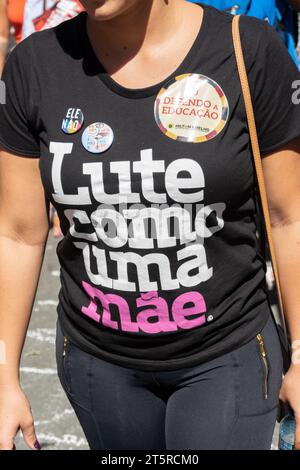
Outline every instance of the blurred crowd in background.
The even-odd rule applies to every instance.
[[[34,32],[58,25],[60,23],[73,17],[82,11],[83,8],[79,0],[0,0],[0,73],[1,71],[7,54],[11,48]],[[278,31],[286,45],[293,59],[299,68],[300,36],[299,18],[300,6],[300,0],[202,0],[201,2],[197,0],[187,0],[191,2],[207,4],[234,14],[245,14],[259,18],[267,21]]]

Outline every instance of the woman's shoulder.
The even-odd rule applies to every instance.
[[[277,45],[281,41],[274,27],[271,26],[268,21],[251,16],[244,15],[240,15],[240,20],[239,24],[241,39],[244,51],[246,55],[259,56],[269,44],[273,44]],[[234,15],[227,11],[220,10],[210,5],[203,4],[204,12],[208,14],[208,16],[210,27],[210,32],[214,37],[215,41],[220,42],[220,47],[228,47],[229,45],[228,40],[232,42],[232,23]]]
[[[271,26],[267,20],[263,20],[248,16],[242,15],[240,19],[240,32],[241,40],[245,61],[246,67],[250,74],[254,76],[262,70],[266,73],[269,68],[268,74],[279,67],[290,67],[291,58],[287,49],[279,34],[273,26]]]
[[[24,67],[28,67],[34,63],[41,64],[45,62],[49,63],[59,61],[60,55],[75,54],[80,45],[80,37],[82,33],[84,25],[84,12],[71,19],[65,21],[57,26],[33,33],[18,44],[13,48],[8,57],[8,60],[21,62]]]
[[[256,53],[262,52],[266,50],[269,46],[273,47],[282,42],[277,32],[274,27],[270,25],[268,21],[245,15],[241,15],[240,20],[240,28],[241,40],[244,44],[244,46]]]
[[[265,20],[252,16],[244,15],[240,15],[240,30],[241,38],[247,42],[247,46],[252,47],[252,48],[261,41],[273,42],[273,41],[277,42],[278,38],[278,34],[273,26],[271,26],[267,18]],[[210,5],[203,4],[203,6],[208,14],[211,16],[212,23],[221,31],[225,32],[225,28],[232,27],[232,22],[234,15],[227,11],[220,10]]]

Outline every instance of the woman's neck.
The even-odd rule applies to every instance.
[[[89,17],[87,23],[88,34],[97,53],[102,56],[118,58],[122,61],[126,61],[142,51],[146,52],[150,50],[155,54],[155,49],[162,47],[164,43],[170,44],[170,38],[173,38],[173,47],[176,48],[176,44],[179,32],[186,30],[188,32],[191,27],[191,17],[190,10],[195,10],[195,20],[197,24],[203,11],[199,7],[184,0],[144,0],[137,3],[120,15],[112,19],[104,21],[98,21]]]

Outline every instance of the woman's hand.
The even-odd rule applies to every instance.
[[[40,450],[40,446],[37,440],[35,432],[33,418],[29,402],[26,396],[19,385],[17,385],[12,387],[2,388],[0,394],[0,450],[15,450],[14,439],[19,429],[22,430],[24,440],[29,447],[33,450]]]
[[[293,410],[295,415],[296,421],[295,449],[300,450],[300,364],[292,364],[289,369],[284,378],[282,384],[279,397],[284,403],[288,403]]]

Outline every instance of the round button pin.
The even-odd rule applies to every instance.
[[[96,122],[88,126],[84,131],[82,135],[82,144],[87,151],[93,153],[100,153],[104,152],[111,146],[114,139],[113,131],[110,126],[104,123],[100,122]]]
[[[201,74],[188,73],[175,77],[160,90],[155,100],[154,113],[155,119],[160,131],[168,137],[181,142],[192,143],[199,143],[206,142],[216,137],[224,128],[228,120],[229,114],[229,104],[226,96],[220,85],[212,79]]]
[[[67,134],[73,134],[79,131],[82,127],[84,120],[84,116],[80,108],[68,108],[64,119],[63,119],[61,128],[64,133]]]

